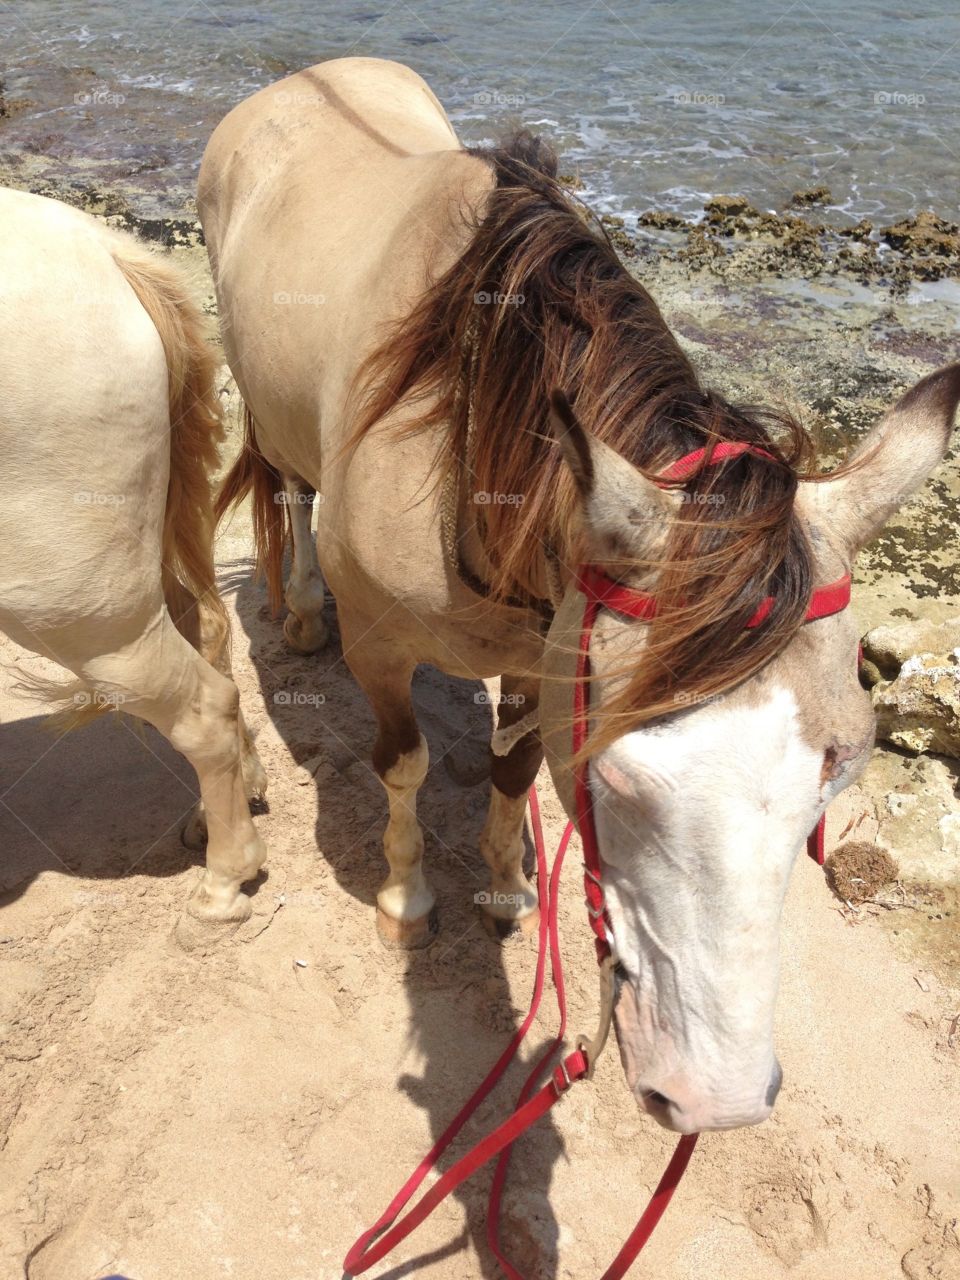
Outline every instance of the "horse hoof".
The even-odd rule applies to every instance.
[[[195,919],[203,923],[235,923],[245,921],[252,913],[252,904],[250,898],[235,887],[219,884],[210,884],[203,875],[186,904],[185,911]],[[254,872],[243,879],[251,879],[257,874]]]
[[[438,924],[436,907],[432,908],[427,914],[414,920],[402,921],[389,916],[378,906],[376,916],[378,934],[383,945],[390,949],[401,950],[412,950],[424,948],[432,942],[436,936]]]
[[[294,613],[288,613],[283,624],[284,634],[289,647],[298,653],[305,655],[316,653],[325,647],[329,638],[328,628],[319,616],[307,623]]]
[[[496,941],[501,942],[513,936],[528,936],[538,933],[540,922],[540,912],[538,907],[520,918],[500,917],[492,915],[481,906],[480,911],[481,922],[488,935]]]

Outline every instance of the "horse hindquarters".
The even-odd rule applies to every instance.
[[[197,772],[209,830],[207,870],[191,905],[198,916],[233,919],[250,913],[239,884],[255,875],[265,853],[249,816],[241,761],[245,757],[255,787],[262,788],[262,771],[240,721],[237,690],[229,676],[228,623],[213,577],[210,470],[221,430],[211,359],[202,335],[201,322],[177,275],[128,238],[106,232],[89,218],[37,197],[3,192],[0,211],[20,258],[0,253],[0,276],[17,301],[18,324],[0,333],[5,359],[0,371],[0,452],[15,475],[29,475],[36,489],[7,484],[12,500],[0,514],[4,555],[0,564],[0,623],[15,641],[59,663],[79,679],[69,688],[37,680],[37,692],[64,707],[73,723],[115,707],[152,723],[186,756]],[[45,378],[39,372],[33,331],[42,331],[49,348]],[[92,300],[65,310],[49,303],[70,295]],[[56,512],[56,522],[43,523],[43,508]],[[48,498],[37,514],[35,490]],[[37,253],[23,255],[22,244],[36,245]]]
[[[202,334],[201,320],[176,276],[126,240],[113,258],[160,334],[169,376],[170,470],[162,533],[161,581],[166,608],[158,623],[140,642],[138,688],[126,709],[155,725],[190,762],[199,778],[201,801],[185,834],[189,844],[207,843],[206,872],[189,905],[193,914],[211,919],[241,919],[250,913],[249,901],[239,893],[241,883],[254,877],[265,859],[265,849],[252,823],[247,800],[263,796],[267,779],[239,708],[239,694],[231,676],[228,620],[217,589],[213,556],[214,518],[210,476],[218,461],[222,426],[215,381],[216,362]]]

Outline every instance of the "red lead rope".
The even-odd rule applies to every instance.
[[[537,963],[532,997],[527,1016],[483,1081],[428,1152],[376,1223],[353,1244],[344,1262],[345,1280],[362,1274],[386,1256],[424,1220],[440,1202],[493,1157],[498,1156],[490,1193],[487,1223],[488,1243],[509,1280],[524,1279],[506,1256],[500,1240],[500,1210],[512,1144],[559,1100],[574,1082],[590,1076],[606,1037],[613,1003],[610,923],[606,908],[587,766],[581,763],[575,779],[575,805],[584,858],[584,880],[588,913],[605,982],[603,1018],[596,1041],[587,1044],[583,1041],[555,1067],[546,1083],[536,1088],[551,1059],[562,1044],[566,1028],[566,1003],[558,932],[559,876],[575,824],[567,823],[549,875],[535,787],[528,794],[535,847],[540,915]],[[548,950],[559,1015],[559,1031],[546,1052],[537,1061],[520,1091],[514,1112],[443,1174],[411,1209],[404,1209],[473,1113],[500,1080],[515,1057],[539,1009],[543,993]],[[577,756],[589,733],[590,673],[589,650],[594,624],[602,607],[635,619],[648,620],[656,614],[657,604],[654,596],[611,580],[595,566],[585,565],[579,571],[577,585],[586,597],[575,682],[573,752]],[[683,1135],[639,1222],[600,1280],[621,1280],[651,1236],[684,1173],[699,1135]],[[716,463],[748,451],[770,458],[764,451],[740,444],[718,444],[710,455],[702,448],[673,464],[663,479],[685,479],[699,462]],[[850,600],[850,575],[814,592],[805,620],[810,621],[841,611]],[[808,853],[819,865],[823,864],[824,822],[822,815],[808,841]],[[764,600],[746,626],[758,626],[769,614],[774,601]]]
[[[532,787],[529,794],[532,829],[535,843],[540,914],[538,956],[532,997],[527,1016],[489,1073],[411,1175],[377,1222],[354,1243],[344,1262],[345,1277],[359,1276],[386,1256],[422,1222],[440,1202],[493,1157],[499,1155],[489,1197],[487,1224],[488,1243],[509,1280],[524,1280],[504,1252],[500,1237],[500,1209],[512,1144],[559,1100],[573,1082],[587,1077],[592,1066],[584,1049],[578,1047],[554,1068],[547,1083],[534,1092],[546,1066],[562,1042],[566,1028],[566,1004],[558,930],[559,883],[564,857],[574,830],[574,824],[567,823],[549,875],[536,790]],[[538,1011],[544,989],[546,957],[549,952],[560,1022],[556,1037],[529,1074],[510,1117],[478,1143],[446,1172],[411,1210],[398,1217],[469,1118],[501,1078],[517,1052]],[[653,1232],[685,1170],[699,1135],[684,1135],[680,1141],[639,1222],[600,1280],[621,1280]]]

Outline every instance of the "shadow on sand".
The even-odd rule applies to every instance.
[[[419,668],[413,684],[419,725],[430,746],[431,767],[418,799],[418,813],[425,836],[425,870],[438,898],[440,929],[430,947],[404,955],[403,974],[408,1007],[410,1047],[423,1063],[422,1073],[401,1075],[397,1086],[427,1114],[436,1141],[507,1044],[522,1015],[513,1007],[505,965],[505,949],[523,948],[520,982],[510,956],[517,1002],[527,1006],[536,955],[534,939],[515,937],[500,945],[489,938],[480,923],[474,895],[487,887],[487,873],[477,847],[489,793],[488,746],[493,717],[481,684],[448,677],[431,668]],[[263,591],[244,571],[223,586],[236,591],[237,614],[248,638],[266,709],[294,760],[314,770],[319,792],[315,845],[334,873],[341,889],[369,907],[369,960],[375,964],[381,947],[374,926],[375,895],[386,871],[381,842],[386,816],[386,796],[368,760],[375,730],[372,712],[343,660],[334,607],[328,595],[325,614],[332,636],[323,652],[304,658],[289,651],[279,619],[270,618]],[[550,1174],[564,1147],[548,1116],[515,1148],[502,1216],[505,1251],[530,1280],[555,1280],[558,1227],[549,1204]],[[389,1256],[369,1273],[383,1280],[399,1280],[438,1260],[458,1253],[471,1235],[485,1276],[497,1280],[503,1275],[486,1242],[486,1203],[493,1167],[492,1162],[455,1193],[467,1210],[468,1228],[442,1248],[391,1268]],[[441,1172],[510,1113],[526,1069],[515,1067],[440,1161]],[[398,1189],[425,1152],[412,1150],[394,1175]],[[542,1053],[545,1043],[534,1029],[527,1055]],[[303,707],[317,708],[305,735]],[[386,1207],[370,1204],[370,1223]],[[416,1235],[404,1249],[416,1248]]]

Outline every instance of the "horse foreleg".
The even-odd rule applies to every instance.
[[[382,843],[390,872],[377,893],[377,926],[380,937],[389,946],[411,949],[428,945],[436,931],[435,897],[425,878],[422,863],[424,839],[416,814],[416,797],[428,771],[429,749],[417,726],[410,693],[413,666],[409,660],[384,651],[384,646],[361,627],[354,629],[341,610],[340,620],[345,659],[367,696],[377,718],[378,732],[372,754],[373,765],[387,793],[389,816]],[[364,637],[362,643],[350,644],[353,631]]]
[[[284,622],[284,632],[289,645],[299,653],[308,654],[318,651],[327,644],[329,632],[322,616],[324,601],[324,585],[312,532],[312,506],[317,492],[309,485],[298,478],[283,474],[284,495],[289,510],[293,543],[293,557],[291,571],[285,590],[284,598],[290,612]]]
[[[491,768],[491,798],[486,822],[480,837],[480,850],[491,872],[490,892],[481,897],[482,919],[490,932],[500,937],[518,928],[525,932],[535,930],[539,921],[537,895],[522,869],[524,824],[528,792],[543,759],[543,748],[538,731],[534,729],[523,735],[504,756],[493,754]],[[502,679],[498,729],[508,728],[537,708],[539,691],[539,680],[504,675]]]

